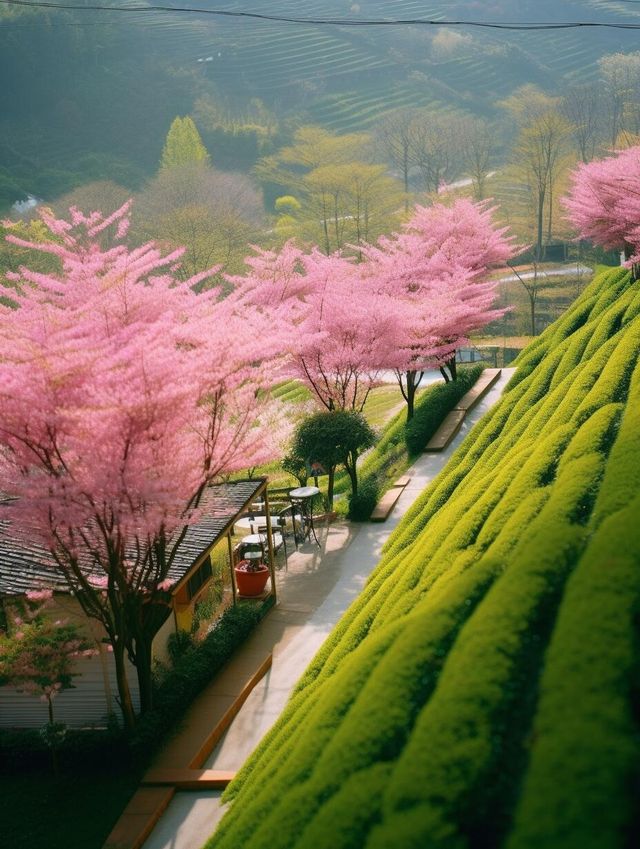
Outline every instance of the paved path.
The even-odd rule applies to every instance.
[[[252,692],[205,766],[221,770],[237,770],[280,714],[295,684],[322,643],[352,601],[356,598],[379,559],[382,546],[403,515],[426,486],[440,471],[471,428],[497,401],[514,369],[503,369],[501,378],[466,419],[460,432],[445,451],[436,455],[422,455],[409,471],[410,479],[389,519],[383,524],[348,525],[344,523],[323,528],[320,535],[321,549],[308,544],[290,556],[288,572],[279,573],[279,604],[263,621],[256,632],[233,660],[233,665],[273,650],[273,667]],[[144,849],[200,849],[214,830],[224,811],[216,791],[178,792],[144,845]],[[173,745],[180,745],[178,736]]]

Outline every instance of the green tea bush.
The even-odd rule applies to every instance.
[[[491,412],[478,424],[396,527],[367,583],[313,659],[284,712],[226,792],[232,804],[210,846],[219,849],[305,849],[310,846],[373,849],[628,849],[637,837],[633,794],[640,778],[640,736],[638,732],[638,612],[640,608],[640,310],[640,285],[622,268],[600,274],[566,314],[521,354],[517,375]]]
[[[535,722],[537,735],[531,753],[521,801],[516,810],[514,827],[506,846],[510,849],[595,849],[619,846],[626,825],[634,819],[633,785],[637,779],[640,748],[631,681],[637,680],[637,612],[640,607],[640,570],[637,565],[640,548],[640,496],[625,508],[603,522],[569,581],[551,643],[541,683],[541,693]],[[549,805],[549,788],[553,786],[553,805]]]

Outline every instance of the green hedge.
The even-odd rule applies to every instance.
[[[417,401],[412,422],[406,423],[406,409],[401,409],[386,426],[376,445],[362,460],[359,466],[359,478],[363,493],[356,501],[354,510],[350,505],[349,517],[358,520],[368,519],[375,505],[381,496],[409,467],[414,460],[423,450],[446,416],[463,396],[476,382],[483,370],[481,365],[460,367],[457,381],[449,383],[439,382],[426,388]],[[336,481],[335,494],[347,492],[349,485],[347,475],[343,475]]]
[[[231,806],[209,846],[219,849],[305,849],[309,846],[378,849],[503,849],[624,849],[633,844],[636,822],[632,794],[640,778],[639,678],[640,544],[640,285],[622,268],[599,275],[567,313],[521,354],[517,375],[493,409],[475,428],[397,526],[367,584],[312,661],[282,715],[226,792]]]
[[[479,364],[460,370],[456,381],[442,384],[437,384],[430,388],[421,398],[415,409],[413,418],[406,424],[405,437],[408,452],[410,456],[416,456],[422,452],[429,441],[441,425],[443,420],[478,379],[483,369]]]
[[[198,694],[207,686],[215,675],[229,660],[237,648],[253,630],[264,614],[262,606],[249,602],[227,608],[215,627],[204,640],[181,653],[173,666],[161,672],[154,697],[153,709],[139,719],[130,742],[134,754],[145,760],[166,737]]]

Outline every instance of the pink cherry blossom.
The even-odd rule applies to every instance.
[[[587,239],[607,249],[624,250],[629,265],[640,262],[640,146],[634,146],[602,159],[579,165],[572,175],[572,184],[567,197],[563,200],[569,219],[577,231],[580,238]]]
[[[10,518],[12,535],[39,542],[52,552],[60,572],[89,615],[98,618],[117,647],[116,664],[123,664],[126,650],[144,670],[149,670],[151,638],[161,623],[154,605],[155,587],[166,579],[173,551],[188,524],[199,519],[198,507],[204,488],[224,474],[249,467],[266,456],[259,421],[281,355],[289,340],[276,321],[276,309],[256,299],[245,283],[224,299],[216,288],[197,294],[193,287],[213,273],[209,271],[182,282],[175,275],[182,250],[165,255],[152,242],[130,249],[118,241],[127,230],[129,203],[107,216],[70,209],[70,221],[59,220],[44,209],[40,216],[57,240],[36,245],[11,236],[14,243],[55,256],[61,271],[45,275],[22,267],[13,296],[18,309],[0,306],[0,490],[17,499],[2,506],[2,518]],[[113,224],[117,240],[105,248],[97,239]]]

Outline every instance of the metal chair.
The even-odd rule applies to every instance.
[[[282,547],[284,551],[285,569],[288,567],[288,555],[286,541],[286,531],[287,525],[285,513],[290,510],[290,506],[274,514],[275,521],[272,521],[272,540],[274,553],[277,553]],[[263,546],[268,546],[267,533],[267,524],[262,525],[258,525],[256,531],[263,539]],[[277,526],[280,530],[275,530],[273,526]]]

